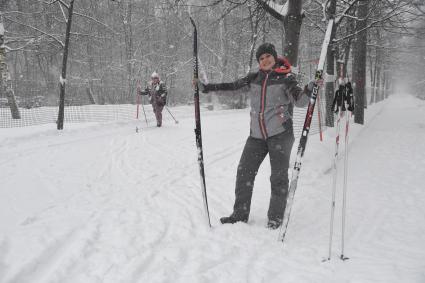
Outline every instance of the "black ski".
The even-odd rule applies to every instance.
[[[207,196],[205,177],[203,155],[202,141],[201,126],[200,109],[199,102],[199,88],[197,83],[194,86],[194,95],[195,119],[196,129],[195,127],[196,144],[198,151],[198,162],[201,181],[201,187],[204,205],[206,215],[209,227],[211,227],[210,217],[209,212]],[[194,73],[193,75],[194,81],[198,81],[198,60],[197,37],[197,29],[194,21],[190,16],[190,19],[194,29],[193,36],[193,51],[194,69]]]
[[[286,205],[285,211],[281,228],[279,234],[279,240],[283,242],[284,241],[289,221],[295,193],[297,186],[298,179],[301,168],[301,161],[305,151],[306,145],[314,110],[317,97],[319,89],[319,85],[315,83],[309,103],[306,115],[301,137],[299,143],[296,159],[292,172],[292,176],[289,188]],[[315,78],[316,82],[322,80],[324,65],[333,27],[334,21],[335,20],[331,19],[328,24],[328,25],[322,47],[318,66],[316,71]]]

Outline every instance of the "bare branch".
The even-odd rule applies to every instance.
[[[355,33],[348,35],[338,39],[334,39],[333,42],[336,43],[340,42],[355,36],[360,33],[371,28],[396,16],[404,13],[404,11],[400,11],[394,14],[391,13],[394,11],[391,11],[384,17],[369,24],[364,28],[355,32]]]
[[[20,25],[25,26],[29,28],[37,31],[41,33],[52,39],[56,42],[58,43],[63,47],[64,47],[64,43],[59,39],[52,35],[37,28],[33,26],[22,23],[5,17],[7,20]]]
[[[112,32],[116,35],[120,34],[116,31],[115,30],[104,23],[101,22],[93,17],[83,14],[76,12],[73,13],[73,14],[81,17],[86,18],[104,27]]]
[[[265,10],[271,15],[275,18],[280,21],[283,21],[287,11],[287,4],[283,6],[277,4],[272,1],[270,1],[256,0],[256,2],[262,6],[264,10]],[[270,2],[274,4],[271,5]]]

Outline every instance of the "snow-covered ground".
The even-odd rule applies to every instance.
[[[255,184],[251,215],[248,224],[219,225],[219,217],[230,214],[233,204],[236,167],[249,130],[249,114],[247,110],[204,112],[202,121],[206,178],[212,225],[211,229],[206,226],[201,195],[195,144],[193,116],[172,108],[180,122],[175,125],[166,112],[163,128],[148,127],[141,121],[115,123],[65,124],[65,131],[56,131],[53,124],[23,128],[0,129],[0,283],[69,282],[227,282],[425,282],[425,187],[422,179],[425,174],[425,102],[407,95],[396,95],[367,109],[365,126],[352,125],[350,138],[347,218],[345,253],[349,260],[341,262],[341,193],[342,175],[338,175],[338,188],[332,261],[321,262],[328,254],[332,173],[331,168],[334,146],[334,129],[328,129],[324,135],[324,142],[320,142],[317,134],[311,136],[307,147],[285,244],[277,242],[278,232],[265,229],[267,208],[270,195],[269,182],[270,167],[267,158],[259,171]],[[343,161],[340,157],[338,163],[341,174]],[[135,133],[135,126],[141,127],[141,132]]]

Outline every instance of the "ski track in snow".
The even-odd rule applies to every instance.
[[[264,161],[256,180],[249,224],[219,225],[219,217],[230,214],[233,204],[236,169],[248,132],[250,114],[246,111],[204,112],[202,123],[206,181],[212,228],[207,228],[202,201],[192,116],[179,115],[180,124],[166,119],[163,128],[141,126],[140,122],[102,124],[57,132],[52,130],[4,139],[0,147],[0,173],[4,176],[0,220],[0,282],[11,283],[42,282],[366,282],[425,282],[424,210],[425,195],[421,179],[425,172],[424,124],[423,119],[424,103],[409,97],[391,97],[391,99],[370,107],[366,112],[366,126],[352,125],[349,153],[349,174],[346,239],[346,255],[351,258],[345,262],[339,260],[341,232],[341,192],[338,188],[332,261],[322,262],[328,251],[331,181],[330,165],[334,147],[333,129],[328,129],[322,144],[314,134],[309,139],[285,245],[277,241],[278,232],[265,229],[270,188],[269,179],[270,167],[268,158]],[[338,163],[338,183],[342,182],[343,138]],[[294,145],[292,159],[298,144],[298,139]],[[137,124],[140,133],[133,132]]]

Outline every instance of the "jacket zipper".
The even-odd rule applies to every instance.
[[[266,87],[269,74],[267,73],[266,72],[266,76],[263,82],[262,86],[261,95],[261,99],[259,117],[259,122],[260,128],[263,138],[263,139],[267,139],[268,136],[265,123],[264,116],[265,105],[266,91]]]

